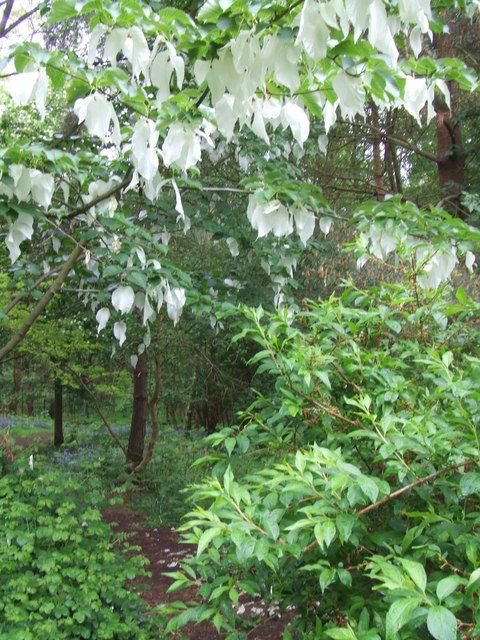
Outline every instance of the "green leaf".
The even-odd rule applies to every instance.
[[[359,476],[357,481],[363,493],[373,502],[375,502],[378,496],[379,490],[377,485],[374,480],[367,476]]]
[[[337,529],[338,529],[340,540],[343,543],[349,540],[355,523],[357,521],[357,517],[353,515],[349,514],[342,514],[337,516],[335,520]]]
[[[425,592],[427,582],[427,578],[425,570],[422,564],[418,562],[407,559],[401,559],[401,563],[408,574],[413,581],[419,588],[423,592]]]
[[[358,640],[357,636],[349,626],[348,628],[337,628],[326,630],[325,633],[334,640]]]
[[[48,14],[48,20],[49,24],[55,24],[53,23],[64,21],[77,15],[77,12],[75,8],[75,1],[60,0],[56,0],[52,5],[50,10]]]
[[[455,589],[462,583],[462,579],[459,576],[453,575],[440,580],[437,586],[436,591],[437,596],[441,602],[443,600],[455,591]]]
[[[222,532],[222,528],[217,526],[207,530],[203,532],[198,542],[197,553],[197,558],[201,554],[214,538],[218,536]]]
[[[419,598],[404,598],[395,601],[390,607],[386,616],[386,640],[394,640],[398,631],[409,621],[415,609],[419,606],[420,600]]]
[[[480,474],[475,472],[471,472],[462,476],[460,483],[460,488],[463,496],[467,496],[473,494],[480,494]]]
[[[457,622],[456,618],[452,612],[444,607],[440,606],[434,606],[429,610],[427,618],[427,628],[431,635],[437,640],[456,640],[457,636]]]
[[[334,523],[330,520],[325,520],[320,523],[317,523],[314,528],[314,534],[320,547],[328,547],[334,539],[336,532],[336,528]]]
[[[229,456],[231,456],[232,453],[236,445],[236,439],[231,437],[226,439],[224,444],[226,449]]]

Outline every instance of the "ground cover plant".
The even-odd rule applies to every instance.
[[[111,529],[102,519],[101,510],[106,504],[97,484],[84,478],[81,483],[53,469],[26,463],[26,458],[15,460],[12,456],[0,481],[0,515],[2,522],[0,552],[0,635],[7,640],[39,640],[84,638],[130,640],[134,638],[144,639],[158,637],[158,633],[143,601],[127,584],[128,580],[145,574],[144,564],[146,560],[140,556],[123,553]]]

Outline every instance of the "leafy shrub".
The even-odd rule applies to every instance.
[[[194,506],[182,528],[188,541],[198,544],[198,555],[175,573],[175,589],[193,585],[199,577],[205,603],[171,617],[171,630],[193,618],[206,617],[238,638],[239,616],[235,615],[240,590],[260,595],[266,603],[295,608],[302,638],[345,640],[450,640],[480,636],[480,475],[479,471],[480,359],[475,356],[480,335],[477,326],[479,307],[459,290],[457,302],[443,302],[437,294],[421,297],[407,286],[393,285],[366,291],[348,290],[339,298],[311,304],[292,321],[286,313],[266,315],[262,310],[245,310],[246,321],[238,338],[253,338],[261,348],[251,361],[271,383],[271,392],[258,398],[243,415],[241,423],[209,437],[216,450],[210,458],[214,475],[191,489]],[[236,472],[247,460],[256,462],[255,471],[240,479]]]
[[[0,479],[0,519],[2,523],[0,534],[0,637],[4,640],[66,640],[84,639],[145,640],[153,636],[152,620],[147,619],[144,601],[126,586],[126,581],[145,574],[142,566],[146,560],[139,556],[127,557],[115,546],[111,528],[102,521],[100,509],[104,503],[95,485],[90,482],[82,484],[57,472],[39,473],[35,470],[16,468]]]

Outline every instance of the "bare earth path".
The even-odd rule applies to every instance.
[[[151,606],[180,600],[189,601],[195,599],[195,590],[189,590],[171,593],[167,593],[168,588],[173,581],[163,573],[177,570],[180,562],[188,556],[195,553],[195,546],[180,543],[178,534],[170,528],[151,528],[144,525],[144,516],[131,510],[127,507],[120,505],[108,508],[103,512],[105,520],[110,523],[117,523],[113,525],[115,532],[129,534],[128,540],[130,544],[141,548],[140,553],[146,557],[151,562],[147,568],[152,575],[148,578],[142,578],[141,583],[147,585],[148,590],[141,594]],[[249,639],[254,640],[281,640],[286,622],[276,617],[269,618],[267,614],[265,621],[249,633]],[[211,624],[203,623],[197,625],[190,624],[182,630],[180,636],[195,640],[218,640],[222,638]]]

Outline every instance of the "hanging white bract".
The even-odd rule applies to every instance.
[[[9,225],[8,231],[5,242],[9,252],[11,262],[14,263],[20,255],[20,244],[25,240],[30,240],[33,234],[33,218],[30,214],[22,212],[20,213],[15,221]]]

